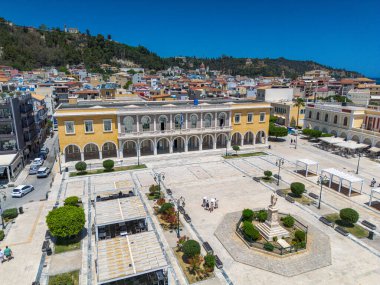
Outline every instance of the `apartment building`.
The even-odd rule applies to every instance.
[[[263,145],[267,143],[270,109],[269,103],[246,100],[214,100],[210,101],[201,101],[198,105],[194,105],[192,101],[150,102],[120,102],[116,101],[104,102],[79,101],[72,104],[63,104],[56,110],[55,117],[58,122],[60,148],[66,162],[94,159],[102,159],[110,157],[119,158],[205,150],[231,147],[231,145],[249,146]]]

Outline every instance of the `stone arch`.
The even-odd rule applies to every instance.
[[[75,161],[80,161],[81,159],[81,150],[79,146],[75,144],[71,144],[66,146],[64,152],[65,156],[65,160],[66,162]]]
[[[359,143],[360,141],[360,140],[359,136],[355,135],[353,135],[351,139],[353,141],[355,141]]]
[[[168,117],[165,115],[160,115],[158,118],[158,129],[161,131],[165,131],[167,129]]]
[[[189,119],[189,127],[192,128],[197,128],[198,122],[198,115],[193,113],[194,114],[190,114]]]
[[[89,143],[85,145],[83,149],[84,155],[84,160],[95,159],[99,159],[99,148],[97,144],[93,143]]]
[[[123,156],[124,158],[129,157],[133,157],[137,156],[136,149],[136,142],[131,140],[128,140],[123,143]]]
[[[154,151],[155,147],[153,140],[149,139],[145,139],[140,142],[140,150],[141,156],[150,155],[154,155]]]
[[[212,135],[208,134],[206,135],[204,135],[202,139],[202,149],[205,150],[209,149],[213,149],[214,139],[214,137]]]
[[[379,148],[380,148],[380,141],[378,141],[375,146]]]
[[[372,146],[372,142],[371,139],[367,138],[366,137],[363,141],[363,143],[368,145],[371,146]]]
[[[212,127],[212,121],[213,117],[211,113],[206,113],[204,116],[204,120],[203,125],[205,128],[209,128]]]
[[[163,137],[158,139],[157,140],[156,146],[157,148],[157,154],[163,154],[170,153],[170,140],[167,138]]]
[[[238,146],[242,145],[242,143],[243,137],[241,133],[237,132],[233,134],[231,139],[231,143],[232,147],[234,145],[238,145]]]
[[[256,136],[255,143],[258,144],[265,144],[266,142],[266,136],[264,131],[259,131]]]
[[[143,116],[141,119],[142,132],[143,131],[150,131],[151,129],[151,118],[148,116]]]
[[[176,137],[172,140],[173,152],[184,152],[185,150],[185,138],[183,137],[177,136],[179,137]]]
[[[125,118],[124,116],[123,123],[124,129],[126,133],[130,133],[134,131],[134,120],[132,116],[126,116]]]
[[[102,146],[102,158],[105,159],[103,158],[117,157],[117,147],[115,143],[108,141],[110,142],[105,142]]]
[[[347,134],[344,132],[343,132],[338,136],[345,139],[347,139]]]
[[[220,127],[224,127],[226,124],[227,118],[227,114],[224,112],[222,112],[218,114],[218,126]]]
[[[245,133],[244,138],[244,145],[253,145],[254,143],[254,136],[253,132],[249,131]]]
[[[327,127],[326,129],[325,126],[322,130],[323,133],[328,133]]]
[[[188,147],[188,151],[195,151],[199,150],[200,138],[197,136],[190,136],[187,141]]]
[[[336,130],[331,130],[331,132],[330,133],[336,137],[338,136],[338,134]]]
[[[227,134],[221,133],[222,134],[218,134],[216,140],[216,148],[225,148],[227,146],[228,136]]]

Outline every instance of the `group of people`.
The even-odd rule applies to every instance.
[[[12,254],[12,250],[7,246],[6,247],[3,251],[0,247],[0,262],[2,263],[9,260],[13,258]]]
[[[208,197],[203,197],[202,207],[204,207],[204,209],[210,211],[211,213],[214,209],[218,208],[218,200],[216,198],[212,198],[208,199]]]

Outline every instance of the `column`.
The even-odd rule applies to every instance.
[[[351,196],[352,188],[352,182],[350,182],[349,193],[349,198]]]
[[[66,153],[64,153],[62,159],[62,163],[66,163]],[[56,154],[59,156],[60,156],[60,153]]]
[[[84,161],[84,152],[81,152],[81,161]]]
[[[139,128],[139,117],[140,116],[136,115],[136,131],[139,132],[140,131]]]
[[[103,159],[102,155],[102,151],[99,151],[99,159]]]
[[[186,135],[185,140],[185,147],[184,145],[185,149],[185,152],[188,152],[188,139]]]
[[[185,117],[185,128],[187,131],[188,127],[188,115],[186,112]]]
[[[333,175],[331,174],[330,173],[329,187],[330,188],[331,188],[332,178],[333,180]]]
[[[200,127],[202,130],[203,126],[203,113],[200,113]]]
[[[123,159],[123,149],[122,148],[118,150],[118,158]]]
[[[228,149],[231,148],[231,140],[227,140],[227,147]]]
[[[360,193],[362,193],[362,190],[364,181],[362,180],[361,184],[361,188]],[[372,190],[372,189],[371,188],[371,190]],[[372,194],[372,191],[371,192]]]
[[[156,131],[156,115],[153,115],[153,122],[154,126],[153,130]]]
[[[214,126],[216,128],[218,126],[217,121],[217,112],[215,112]]]
[[[213,141],[213,149],[216,149],[217,145],[217,135],[215,135]]]
[[[306,164],[306,168],[305,177],[307,177],[308,171],[308,164]]]
[[[118,131],[118,134],[121,134],[121,120],[120,116],[117,116]]]
[[[203,149],[203,143],[202,145],[203,140],[203,136],[202,134],[199,138],[199,142],[198,140],[199,144],[199,151],[202,151]]]
[[[232,126],[232,113],[230,110],[229,115],[229,120],[228,121],[229,123],[228,127]]]
[[[244,144],[244,138],[245,137],[241,136],[240,146],[243,146]]]
[[[170,129],[171,131],[173,127],[172,126],[172,114],[170,114]]]
[[[339,185],[338,192],[341,192],[342,182],[342,178],[340,178]]]
[[[173,142],[171,141],[169,141],[169,153],[173,153]]]
[[[9,166],[6,166],[6,170],[7,174],[8,183],[12,182],[11,181],[10,171]]]
[[[153,143],[154,141],[154,150],[153,148],[154,152],[154,155],[157,155],[157,140],[155,137]]]

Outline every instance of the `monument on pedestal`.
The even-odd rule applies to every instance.
[[[278,221],[278,210],[276,206],[277,200],[278,199],[277,195],[273,193],[271,196],[271,204],[268,208],[268,215],[267,220],[263,223],[261,223],[256,226],[262,236],[268,241],[273,241],[273,237],[278,237],[279,240],[283,237],[289,237],[289,232],[280,225]]]

